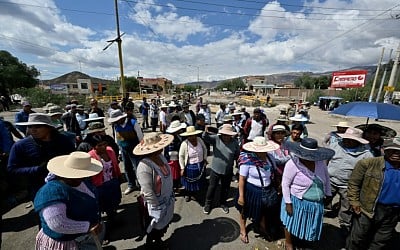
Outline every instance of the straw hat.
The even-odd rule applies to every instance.
[[[347,121],[340,121],[339,123],[335,125],[330,125],[333,127],[344,127],[342,128],[346,127],[346,128],[350,127],[350,126]]]
[[[77,178],[84,178],[88,177],[93,176],[101,172],[103,168],[101,162],[92,158],[88,153],[84,152],[75,151],[68,155],[64,155],[55,157],[50,160],[47,165],[47,169],[52,173],[56,175],[61,177],[74,179]]]
[[[61,107],[57,105],[53,105],[55,106],[49,106],[48,109],[48,115],[51,116],[62,115],[64,113]]]
[[[170,125],[166,130],[167,133],[174,133],[178,131],[187,127],[186,123],[181,123],[180,121],[176,120],[174,121],[172,121]]]
[[[180,136],[188,136],[200,134],[204,131],[198,130],[196,130],[194,126],[189,126],[186,128],[186,132],[180,134]]]
[[[177,107],[177,106],[174,101],[171,101],[168,106],[168,107],[173,108]]]
[[[158,151],[166,147],[172,142],[174,138],[173,135],[166,134],[162,134],[155,132],[151,132],[153,133],[149,133],[144,137],[144,141],[142,144],[138,144],[133,150],[133,154],[138,155],[145,155],[153,153]]]
[[[363,134],[363,132],[361,129],[349,127],[349,128],[346,129],[345,133],[341,134],[337,134],[342,138],[343,138],[355,140],[363,144],[368,144],[369,142],[369,141],[362,138]]]
[[[223,135],[236,136],[237,134],[237,132],[235,132],[232,126],[233,125],[228,124],[224,124],[219,128],[218,133],[219,135]]]
[[[384,140],[383,147],[384,150],[391,150],[389,149],[396,150],[400,150],[400,139],[399,137],[395,137],[393,138]]]
[[[232,115],[225,115],[223,119],[223,122],[229,122],[233,121]]]
[[[247,151],[254,152],[269,152],[274,151],[279,148],[279,145],[275,143],[268,141],[265,137],[261,136],[256,136],[253,141],[245,143],[243,146],[243,149]]]
[[[282,121],[286,122],[289,121],[289,120],[286,115],[279,115],[277,119],[277,121]]]
[[[19,122],[14,124],[19,125],[28,126],[33,125],[44,125],[52,127],[54,127],[54,125],[52,122],[51,118],[48,114],[42,113],[31,113],[30,115],[29,113],[28,121],[26,122]]]
[[[86,130],[86,134],[91,134],[93,133],[105,131],[106,129],[103,123],[101,122],[91,122],[88,126],[88,128]]]
[[[170,107],[164,103],[164,104],[161,105],[160,109],[166,108]]]
[[[105,118],[106,117],[99,117],[97,113],[90,113],[88,118],[83,120],[83,121],[88,122],[97,120],[101,120]]]
[[[335,153],[335,151],[331,149],[322,147],[318,147],[318,141],[312,138],[304,138],[300,143],[296,142],[291,142],[289,141],[285,142],[285,146],[289,149],[289,151],[298,157],[305,160],[314,161],[318,161],[327,160],[333,157]]]
[[[308,119],[302,115],[301,114],[297,114],[294,116],[289,118],[290,120],[295,121],[303,122],[308,121]]]
[[[126,112],[124,115],[121,110],[118,109],[116,110],[111,111],[110,116],[110,118],[108,120],[109,123],[113,123],[121,119],[126,117],[127,116]]]

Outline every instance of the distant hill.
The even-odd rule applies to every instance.
[[[293,83],[296,79],[304,74],[309,74],[312,76],[317,77],[325,75],[331,75],[333,71],[329,71],[320,73],[306,72],[292,72],[276,74],[266,75],[257,75],[260,76],[264,76],[267,83],[277,85],[277,86],[289,83]],[[48,80],[43,80],[43,84],[47,85],[54,84],[66,83],[77,82],[77,79],[91,79],[92,83],[96,83],[115,84],[115,81],[108,80],[92,77],[86,74],[77,71],[73,71],[56,78]],[[214,88],[218,86],[221,82],[232,79],[223,79],[225,80],[213,81],[205,81],[193,82],[181,83],[187,85],[201,85],[203,89]],[[347,69],[342,69],[341,71],[360,69],[364,69],[368,71],[367,80],[372,77],[376,70],[376,66],[358,66]],[[243,78],[247,76],[239,76]]]
[[[78,71],[74,71],[69,73],[68,73],[53,79],[45,80],[42,81],[44,85],[56,84],[67,83],[76,83],[77,81],[77,79],[91,79],[92,83],[103,83],[108,84],[117,83],[114,81],[108,80],[92,77],[88,75]]]

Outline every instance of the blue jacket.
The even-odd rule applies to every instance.
[[[6,127],[3,121],[0,120],[0,152],[3,153],[9,153],[13,143],[12,137],[9,131]]]
[[[55,156],[66,155],[74,151],[75,149],[74,145],[68,137],[62,134],[57,131],[53,131],[53,133],[51,141],[47,142],[36,140],[31,136],[29,136],[16,142],[12,147],[10,152],[7,169],[13,175],[27,176],[29,179],[29,185],[33,196],[37,191],[44,183],[44,179],[48,172],[46,167],[49,160],[55,157]]]

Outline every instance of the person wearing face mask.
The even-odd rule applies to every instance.
[[[354,213],[351,231],[347,241],[347,249],[351,250],[374,249],[397,249],[398,246],[391,246],[390,243],[395,236],[395,228],[400,218],[400,195],[399,191],[400,175],[400,138],[396,137],[383,142],[383,156],[365,159],[358,161],[350,177],[348,184],[348,199]]]
[[[360,160],[373,157],[373,156],[369,150],[368,141],[362,138],[362,130],[356,128],[348,127],[346,132],[338,135],[342,140],[330,144],[329,148],[335,151],[335,155],[330,160],[328,166],[328,170],[330,178],[330,182],[332,191],[332,199],[337,193],[340,197],[339,204],[339,211],[338,215],[339,223],[343,236],[347,236],[350,230],[352,214],[347,196],[348,181],[356,163]]]

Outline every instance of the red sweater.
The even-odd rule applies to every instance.
[[[114,152],[112,148],[108,146],[107,146],[106,150],[108,155],[112,162],[113,170],[113,178],[119,178],[121,175],[120,169]],[[91,178],[93,185],[97,186],[101,186],[103,184],[104,180],[103,175],[103,171],[100,172],[100,173],[96,175]],[[101,161],[99,156],[93,148],[90,152],[89,150],[90,157],[95,159]]]

